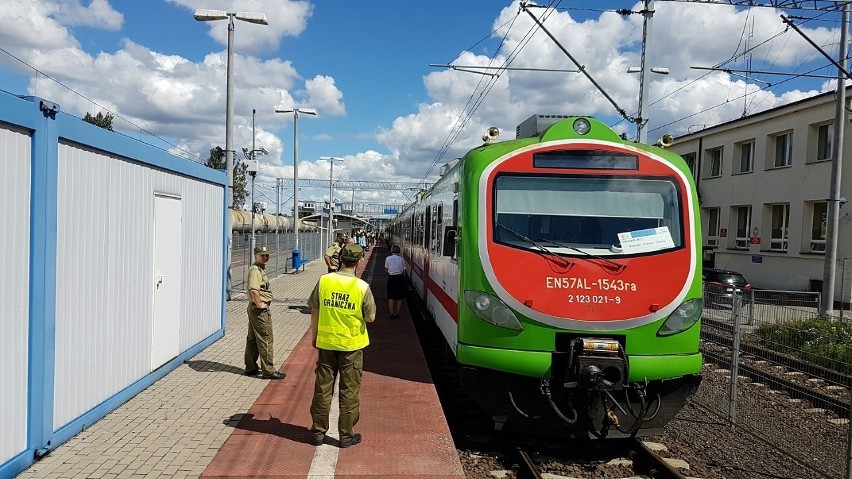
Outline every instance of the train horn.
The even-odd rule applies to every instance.
[[[657,146],[664,148],[670,147],[674,142],[674,138],[669,134],[664,134],[657,143]]]
[[[498,128],[493,126],[489,127],[485,135],[482,136],[482,139],[485,144],[490,144],[494,140],[498,138],[500,132]]]

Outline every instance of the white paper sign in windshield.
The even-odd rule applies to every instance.
[[[621,244],[622,252],[626,254],[646,253],[675,247],[670,233],[667,226],[661,227],[618,233],[618,237]]]

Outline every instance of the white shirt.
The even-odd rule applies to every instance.
[[[389,275],[399,275],[403,273],[404,269],[404,260],[399,255],[393,254],[395,255],[388,256],[385,261],[385,267]]]

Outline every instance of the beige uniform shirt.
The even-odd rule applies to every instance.
[[[263,266],[256,263],[249,268],[247,282],[247,287],[249,298],[251,298],[251,290],[258,290],[262,302],[271,302],[273,298],[267,274]]]

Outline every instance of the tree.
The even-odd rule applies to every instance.
[[[113,113],[107,113],[99,112],[94,116],[87,112],[82,120],[113,132],[113,127],[112,125],[114,117]]]
[[[246,162],[239,162],[235,158],[233,172],[233,207],[240,210],[248,195],[246,174],[247,166]],[[210,150],[209,156],[204,165],[215,169],[222,170],[226,170],[226,159],[225,150],[218,146]]]

